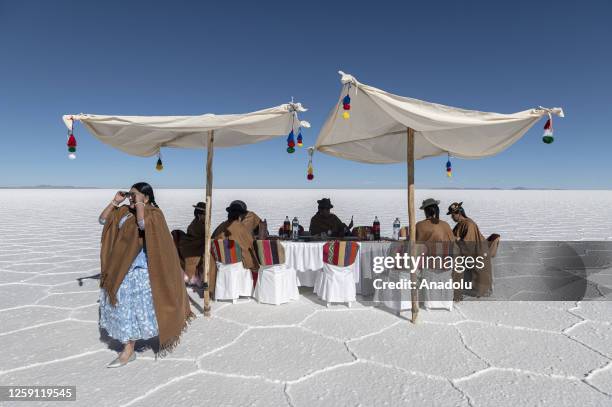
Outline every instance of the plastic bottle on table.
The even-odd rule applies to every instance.
[[[400,224],[399,218],[396,218],[393,224],[393,239],[395,240],[399,240],[400,231],[401,227],[401,222]]]
[[[287,215],[286,217],[283,224],[283,237],[288,238],[289,238],[290,234],[291,227],[291,223]]]
[[[376,215],[375,217],[372,229],[374,240],[380,240],[380,223]]]
[[[292,223],[292,240],[298,240],[299,236],[299,222],[297,217],[294,217]]]

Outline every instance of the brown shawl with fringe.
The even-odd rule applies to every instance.
[[[146,246],[148,270],[154,306],[159,329],[159,351],[162,357],[169,352],[178,344],[181,334],[187,327],[188,322],[196,316],[191,311],[184,284],[178,255],[162,211],[149,205],[145,206],[145,228],[144,233],[138,229],[135,212],[125,221],[121,228],[118,227],[121,218],[129,212],[129,207],[125,205],[111,211],[103,228],[101,243],[101,272],[100,287],[105,289],[112,304],[116,304],[116,294],[133,261],[143,245]]]

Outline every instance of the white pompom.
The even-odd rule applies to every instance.
[[[69,159],[72,160],[76,159],[76,155],[74,153],[70,153],[68,156]]]

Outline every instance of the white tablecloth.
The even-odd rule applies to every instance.
[[[314,287],[314,283],[317,275],[323,268],[323,250],[324,242],[304,242],[282,241],[281,243],[285,250],[285,255],[286,265],[296,270],[298,282],[300,286]],[[360,282],[360,268],[358,259],[352,266],[353,276],[356,284]]]

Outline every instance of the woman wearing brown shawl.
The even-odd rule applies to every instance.
[[[152,187],[146,183],[136,183],[128,193],[118,192],[99,217],[100,223],[104,225],[101,244],[101,266],[100,325],[111,337],[125,344],[123,351],[107,367],[119,367],[135,360],[134,345],[136,340],[159,337],[159,352],[163,356],[177,345],[181,334],[194,315],[191,311],[182,279],[179,258],[162,212],[157,206]],[[128,197],[130,205],[119,205]]]
[[[212,233],[212,239],[230,239],[235,241],[240,246],[243,258],[242,261],[244,268],[251,270],[253,276],[254,284],[256,283],[258,274],[259,266],[255,253],[254,246],[254,238],[251,231],[242,223],[247,213],[246,209],[239,203],[233,202],[225,209],[228,213],[228,219],[220,224]],[[216,281],[216,263],[211,259],[211,269],[209,275],[209,287],[215,287]]]
[[[475,267],[466,271],[471,277],[475,293],[477,297],[489,295],[492,287],[492,268],[490,256],[487,255],[488,249],[488,242],[481,233],[476,223],[470,218],[468,218],[462,206],[463,202],[455,202],[449,206],[447,214],[451,216],[456,223],[453,232],[458,241],[458,244],[462,255],[474,257],[482,256],[484,259],[484,267],[480,269]]]

